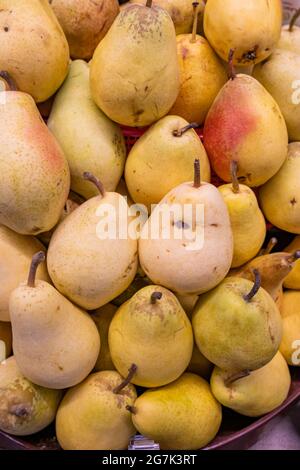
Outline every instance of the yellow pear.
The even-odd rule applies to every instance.
[[[287,276],[284,281],[283,286],[286,288],[291,289],[300,290],[300,260],[297,260],[292,270],[291,271]],[[292,242],[285,249],[286,252],[291,253],[300,250],[300,236],[296,236]]]
[[[194,346],[191,360],[187,369],[187,372],[190,372],[198,375],[208,380],[210,376],[212,371],[213,366],[211,362],[202,354],[196,344],[194,344]]]
[[[37,103],[45,101],[57,91],[67,75],[69,59],[69,47],[64,34],[47,0],[1,0],[0,35],[1,50],[0,63],[0,70],[6,70],[16,82],[20,90],[31,95]]]
[[[44,281],[35,280],[37,265],[44,260],[45,256],[42,251],[33,256],[27,283],[22,283],[11,293],[9,305],[13,334],[13,349],[18,366],[26,378],[41,386],[56,389],[64,389],[75,385],[85,379],[93,368],[99,355],[100,345],[100,338],[96,325],[87,313],[78,308],[61,295],[54,287]]]
[[[117,371],[102,371],[90,375],[85,381],[68,391],[62,401],[57,413],[56,422],[56,430],[57,438],[62,448],[66,450],[120,450],[127,449],[130,438],[135,432],[129,410],[133,405],[136,398],[136,392],[133,385],[126,383]]]
[[[91,90],[93,98],[102,111],[112,120],[127,126],[146,126],[166,115],[174,103],[179,91],[179,68],[177,58],[175,29],[172,21],[168,13],[159,7],[152,5],[152,0],[147,0],[146,5],[133,4],[124,9],[118,16],[107,34],[96,49],[91,63]]]
[[[296,234],[300,234],[300,212],[299,208],[300,200],[300,189],[299,185],[300,171],[300,142],[289,143],[288,157],[280,170],[273,178],[260,188],[259,197],[262,210],[265,216],[272,224],[281,229]]]
[[[208,383],[204,379],[194,374],[186,373],[173,383],[160,388],[146,391],[135,401],[133,412],[133,424],[142,435],[159,443],[162,450],[196,450],[208,444],[216,435],[219,429],[222,418],[222,411],[220,405],[213,396]]]
[[[280,39],[277,45],[277,48],[287,50],[295,53],[300,55],[300,27],[295,24],[297,20],[300,15],[300,8],[295,13],[291,19],[290,24],[282,26],[282,29]]]
[[[12,335],[11,324],[8,322],[4,322],[0,321],[0,363],[5,359],[11,355],[12,349]]]
[[[281,353],[277,352],[273,359],[263,367],[248,374],[238,374],[234,375],[217,367],[216,366],[212,374],[211,383],[212,392],[216,398],[222,405],[232,409],[240,414],[252,417],[258,417],[272,411],[282,404],[287,397],[291,383],[291,376],[286,362]]]
[[[197,295],[184,295],[176,294],[176,296],[180,303],[182,307],[186,313],[189,318],[191,318],[194,307],[198,300],[199,296]]]
[[[87,198],[97,195],[97,189],[82,178],[83,171],[88,170],[101,180],[107,191],[114,191],[123,173],[126,155],[126,150],[123,136],[119,127],[108,119],[94,103],[90,94],[89,77],[89,67],[87,63],[79,59],[71,63],[68,77],[56,96],[48,122],[48,126],[61,146],[69,163],[71,175],[71,189],[77,193]]]
[[[95,371],[110,370],[114,370],[115,368],[111,358],[108,341],[108,333],[110,324],[115,314],[119,307],[109,303],[98,309],[93,312],[92,317],[95,322],[100,336],[101,344],[101,349],[95,367]]]
[[[180,184],[193,179],[193,162],[197,157],[200,161],[202,181],[210,182],[210,167],[206,152],[199,138],[196,133],[183,118],[176,116],[166,116],[150,127],[142,137],[140,137],[131,150],[127,159],[125,169],[125,176],[127,187],[132,198],[136,203],[143,204],[150,208],[152,204],[158,204],[168,192]]]
[[[274,0],[270,1],[262,0],[247,0],[247,2],[242,2],[239,0],[226,0],[226,8],[223,0],[207,0],[204,15],[204,29],[205,35],[212,46],[222,59],[227,60],[230,49],[234,49],[236,52],[234,61],[235,65],[244,66],[254,63],[260,62],[270,55],[275,48],[280,37],[282,22],[282,7],[281,0]]]
[[[191,359],[193,346],[193,335],[191,325],[189,320],[174,294],[160,286],[147,286],[139,291],[128,301],[122,305],[112,319],[109,329],[109,347],[112,360],[117,370],[124,376],[132,363],[138,367],[132,379],[132,383],[145,387],[158,387],[174,381],[185,371]]]
[[[34,254],[39,250],[43,249],[43,245],[34,237],[21,235],[14,232],[3,225],[0,225],[0,255],[1,259],[0,274],[0,321],[9,321],[9,297],[12,291],[22,282],[26,279],[28,272],[28,267]],[[46,263],[44,263],[39,266],[37,273],[37,278],[43,280],[51,282],[47,272]]]
[[[58,390],[53,390],[41,387],[32,383],[26,378],[22,374],[18,367],[14,356],[0,363],[0,430],[13,435],[22,436],[30,435],[38,432],[45,428],[54,420],[59,403],[62,397],[62,391]]]
[[[283,321],[283,334],[282,341],[280,345],[280,350],[289,365],[300,366],[300,291],[286,291],[283,295],[283,300],[281,308],[281,313]]]

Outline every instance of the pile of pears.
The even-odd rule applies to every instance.
[[[55,421],[57,443],[65,450],[125,450],[134,434],[141,434],[166,450],[195,450],[207,446],[220,431],[223,406],[249,417],[258,417],[277,409],[287,398],[291,384],[290,367],[300,366],[300,28],[296,25],[300,11],[296,11],[289,25],[282,27],[281,0],[226,0],[193,1],[189,0],[131,0],[120,7],[117,0],[0,0],[0,281],[0,431],[23,437],[39,432]],[[288,245],[277,251],[278,241],[267,233],[271,223]],[[132,144],[124,139],[128,126],[141,136]],[[118,230],[102,235],[113,218]],[[202,218],[194,218],[201,206]]]

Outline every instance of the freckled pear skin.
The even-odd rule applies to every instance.
[[[238,162],[238,177],[240,182],[252,187],[256,187],[262,185],[276,174],[286,159],[288,147],[288,137],[287,128],[281,112],[277,104],[272,97],[257,80],[247,75],[238,74],[225,85],[216,98],[206,118],[204,129],[204,145],[209,156],[212,166],[219,177],[226,182],[231,182],[230,169],[230,163],[233,159]]]
[[[0,170],[1,174],[0,191],[0,222],[20,234],[33,235],[50,230],[58,222],[70,189],[70,174],[68,165],[63,153],[55,139],[47,128],[40,115],[32,98],[24,93],[12,91],[1,92],[0,113]]]

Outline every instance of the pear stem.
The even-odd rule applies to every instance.
[[[135,415],[137,412],[136,408],[133,406],[128,405],[126,406],[126,410],[127,410],[131,413]]]
[[[100,194],[103,196],[101,197],[105,197],[105,190],[103,185],[102,182],[91,173],[89,172],[84,172],[83,176],[85,180],[87,180],[94,184],[98,189]]]
[[[243,378],[249,376],[251,372],[249,370],[246,370],[239,372],[231,376],[224,381],[226,387],[230,387],[232,384],[238,380]]]
[[[30,287],[34,288],[35,286],[35,281],[37,269],[40,264],[45,261],[45,253],[41,251],[40,251],[33,256],[30,268],[27,284],[28,287]]]
[[[191,129],[195,129],[199,127],[199,124],[195,122],[193,122],[182,128],[178,130],[174,130],[173,132],[173,136],[176,137],[180,137],[189,130]]]
[[[153,292],[150,299],[151,303],[152,304],[156,304],[157,300],[160,300],[162,297],[162,293],[160,292],[154,291],[156,292]]]
[[[233,160],[233,161],[230,162],[230,169],[232,184],[232,189],[235,194],[238,194],[239,192],[239,183],[237,175],[238,166],[238,162]]]
[[[272,252],[273,248],[277,245],[278,241],[276,237],[272,237],[268,243],[266,248],[263,250],[262,251],[262,255],[268,255]]]
[[[289,263],[293,263],[300,259],[300,251],[297,251],[291,255],[288,260]]]
[[[199,159],[195,159],[194,164],[194,188],[200,188],[201,184],[200,164],[200,160]]]
[[[234,49],[230,49],[229,54],[228,62],[229,66],[229,78],[230,80],[234,80],[236,78],[236,74],[235,69],[233,63],[233,62],[235,51]]]
[[[154,0],[147,0],[146,5],[146,7],[151,8],[152,6],[152,1]]]
[[[137,370],[137,366],[134,364],[133,363],[128,371],[128,375],[127,376],[121,384],[116,387],[113,391],[114,394],[119,394],[122,390],[124,388],[130,383],[133,377]]]
[[[7,84],[9,88],[9,91],[18,91],[18,87],[17,87],[16,83],[7,71],[0,71],[0,78],[2,78]]]
[[[193,2],[194,16],[193,24],[192,37],[190,42],[193,43],[197,42],[196,41],[196,37],[198,24],[199,6],[199,2]]]
[[[261,286],[261,277],[260,273],[258,269],[254,269],[253,272],[255,279],[254,284],[250,292],[247,294],[243,296],[244,300],[249,303],[252,299],[257,293]]]
[[[300,8],[299,8],[292,17],[289,25],[289,32],[292,32],[296,22],[298,19],[300,15]]]

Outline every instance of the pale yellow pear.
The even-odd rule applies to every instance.
[[[297,260],[292,270],[285,279],[283,285],[286,288],[291,289],[300,290],[300,260]],[[300,250],[300,236],[296,236],[294,239],[285,249],[286,252],[291,253]]]
[[[0,363],[5,359],[11,355],[12,349],[12,333],[11,324],[8,322],[4,322],[0,321]]]
[[[99,356],[95,365],[95,371],[115,370],[115,367],[112,361],[108,341],[108,333],[110,324],[115,314],[119,307],[109,303],[98,309],[93,312],[92,317],[97,327],[100,337],[101,343],[101,347]]]
[[[187,372],[190,372],[198,375],[208,380],[210,376],[213,368],[213,364],[202,354],[196,344],[194,344],[194,346],[191,360],[187,369]]]
[[[134,406],[133,424],[141,434],[148,438],[157,442],[162,450],[196,450],[206,445],[213,440],[219,429],[222,418],[222,413],[221,406],[213,396],[208,383],[203,379],[195,374],[185,373],[179,379],[172,383],[163,387],[146,391],[136,399]]]
[[[114,191],[123,173],[126,155],[124,139],[119,126],[109,120],[95,104],[90,94],[89,75],[89,67],[87,63],[77,59],[71,65],[67,79],[56,96],[48,122],[48,126],[62,147],[69,164],[71,175],[71,189],[87,199],[98,194],[97,189],[82,177],[83,171],[90,171],[101,180],[107,191]]]
[[[300,8],[291,19],[290,24],[282,26],[282,29],[280,39],[277,45],[278,48],[290,51],[295,53],[299,55],[300,53],[300,27],[295,24],[300,14]]]
[[[283,334],[282,341],[280,345],[280,350],[289,365],[296,366],[300,366],[300,291],[286,291],[283,295],[283,300],[281,308],[281,313],[283,321]]]
[[[176,294],[176,296],[184,310],[189,318],[191,318],[194,307],[198,300],[198,295],[184,295]]]

